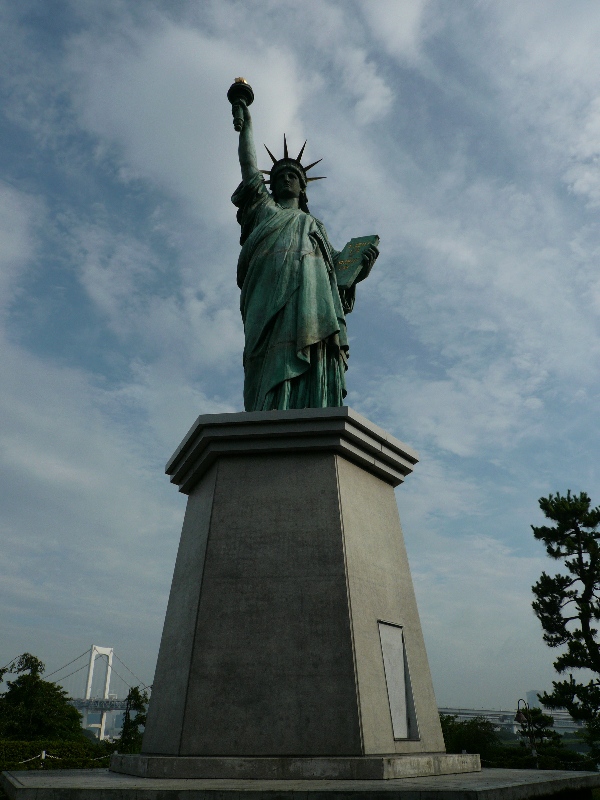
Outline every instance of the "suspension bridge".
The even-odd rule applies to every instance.
[[[102,740],[106,737],[108,714],[125,711],[127,694],[131,688],[135,686],[148,691],[151,687],[146,684],[121,660],[112,647],[93,646],[53,672],[44,676],[44,680],[50,680],[62,686],[71,698],[70,702],[82,713],[83,719],[82,724],[84,728],[97,730],[98,738]],[[99,721],[92,721],[97,715],[101,715]]]

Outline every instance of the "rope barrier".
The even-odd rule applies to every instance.
[[[43,750],[41,753],[28,759],[21,761],[9,761],[3,763],[16,764],[21,764],[28,763],[36,759],[43,760],[50,758],[56,760],[74,760],[97,761],[110,758],[111,753],[100,757],[90,758],[83,756],[61,757],[54,756]]]

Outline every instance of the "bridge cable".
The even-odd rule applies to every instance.
[[[74,659],[53,672],[45,676],[45,679],[52,676],[61,671],[76,661],[83,656],[89,653],[89,649],[88,649]]]
[[[132,676],[136,678],[139,682],[147,688],[147,686],[142,679],[141,679],[134,673],[132,671],[118,656],[116,653],[113,653],[115,658],[129,671]]]
[[[132,684],[131,684],[118,673],[113,666],[112,671],[113,672],[114,672],[130,689],[133,688]],[[141,680],[142,688],[143,690],[150,687],[142,682]],[[138,677],[134,675],[134,677],[136,677],[137,678]]]
[[[130,689],[133,688],[132,684],[124,678],[118,673],[114,667],[111,667],[111,671],[125,683]],[[106,659],[108,664],[108,657],[106,654],[102,654],[97,657]],[[149,687],[147,685],[142,683],[144,689]],[[113,655],[115,655],[114,652],[113,650]],[[136,677],[138,676],[133,676]]]
[[[16,662],[20,655],[18,655],[13,659],[8,662],[2,669],[5,669],[15,662]]]
[[[85,664],[83,666],[65,676],[59,678],[52,682],[55,683],[65,680],[78,672],[79,672],[87,668],[88,666],[89,665]]]

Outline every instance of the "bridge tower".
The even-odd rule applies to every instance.
[[[90,700],[95,661],[98,656],[107,656],[107,662],[104,686],[103,699],[109,699],[109,690],[111,674],[112,670],[113,648],[101,647],[96,645],[92,645],[90,651],[90,657],[85,695],[85,700]],[[87,719],[88,711],[86,708],[85,713],[85,725],[89,728],[99,728],[99,740],[103,740],[105,731],[106,719],[106,710],[102,711],[100,723],[87,725]]]

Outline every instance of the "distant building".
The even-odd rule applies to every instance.
[[[544,693],[543,689],[538,689],[534,690],[530,690],[526,692],[526,698],[527,704],[531,707],[541,707],[541,704],[537,696]]]

